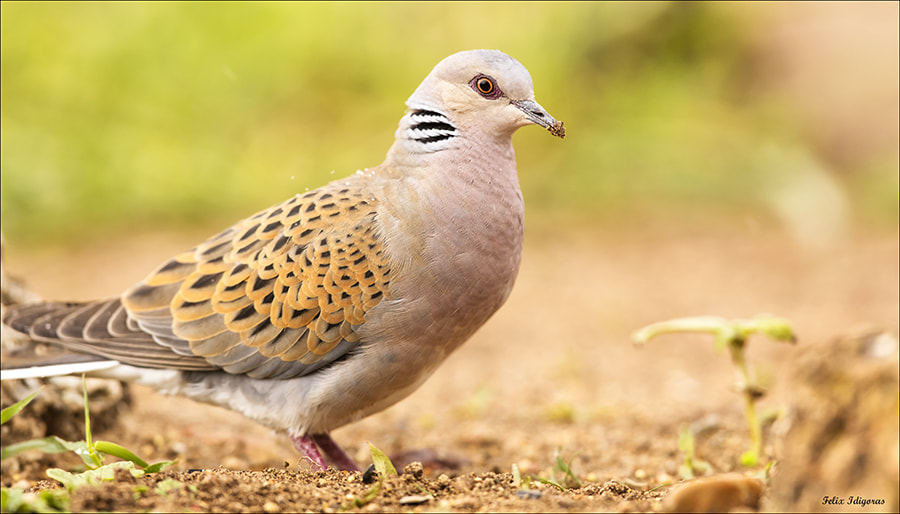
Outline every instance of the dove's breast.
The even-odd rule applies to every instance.
[[[365,322],[356,329],[360,337],[358,349],[319,374],[307,397],[307,404],[322,407],[308,416],[310,431],[329,430],[383,409],[408,395],[420,385],[450,353],[461,345],[500,308],[509,295],[519,269],[524,226],[524,206],[515,171],[515,162],[510,151],[510,159],[488,165],[473,177],[461,173],[451,164],[439,168],[445,173],[426,175],[407,169],[372,169],[369,190],[396,199],[392,202],[377,202],[376,228],[391,270],[390,284],[383,300],[365,314]]]

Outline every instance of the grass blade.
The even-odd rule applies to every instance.
[[[40,390],[39,389],[24,399],[0,411],[0,425],[5,423],[14,416],[33,400]]]

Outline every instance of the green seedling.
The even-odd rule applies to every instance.
[[[551,480],[538,477],[532,477],[528,475],[522,475],[516,463],[513,463],[511,469],[513,477],[513,486],[518,490],[529,490],[533,488],[533,482],[537,482],[551,485],[558,488],[559,490],[564,491],[565,489],[562,485]]]
[[[135,468],[135,463],[128,461],[120,461],[101,466],[78,473],[71,473],[58,468],[51,468],[46,471],[47,475],[63,484],[69,491],[74,490],[84,486],[93,485],[99,485],[104,481],[113,481],[114,479],[116,470],[123,469],[127,471],[134,477],[141,476],[144,472]]]
[[[111,479],[116,468],[123,467],[132,471],[132,474],[137,476],[146,473],[154,473],[174,463],[174,461],[164,461],[150,465],[132,452],[118,444],[106,441],[93,441],[86,384],[82,376],[85,419],[85,440],[74,442],[66,441],[56,436],[50,436],[42,439],[26,441],[8,446],[0,450],[0,458],[5,459],[25,451],[35,449],[48,453],[60,453],[70,451],[81,457],[89,473],[80,478],[67,479],[68,484],[82,485],[97,480]],[[37,391],[28,397],[2,411],[2,419],[4,423],[20,411],[37,395]],[[111,455],[126,461],[104,465],[106,455]],[[55,479],[51,472],[65,478],[64,470],[48,470],[48,475]],[[143,470],[137,470],[134,466],[140,466]]]
[[[59,489],[44,490],[34,493],[26,493],[22,488],[1,488],[0,493],[0,505],[2,512],[36,512],[40,513],[63,512],[71,512],[68,490]]]
[[[154,489],[156,493],[162,496],[166,496],[170,493],[179,490],[186,485],[185,484],[176,480],[168,478],[158,483]],[[188,486],[194,490],[191,492],[195,492],[196,486]]]
[[[58,468],[48,469],[46,473],[50,477],[60,482],[65,486],[65,490],[46,490],[35,493],[26,493],[20,488],[1,488],[0,493],[0,509],[4,512],[56,512],[69,510],[69,491],[85,485],[94,485],[104,481],[113,480],[117,469],[125,469],[135,476],[158,471],[173,462],[161,462],[150,465],[125,448],[117,444],[105,441],[93,441],[91,430],[89,409],[86,386],[83,382],[85,414],[85,441],[69,442],[55,436],[13,444],[0,450],[0,458],[5,459],[25,451],[35,449],[48,453],[58,453],[71,451],[80,456],[88,469],[81,473],[70,473]],[[35,398],[39,390],[0,412],[0,424],[5,423],[17,414]],[[123,461],[102,465],[107,454],[124,459]],[[135,469],[136,465],[144,470]]]
[[[704,475],[712,468],[709,463],[696,457],[695,452],[695,440],[693,432],[689,426],[683,427],[679,437],[679,449],[684,453],[685,457],[684,463],[679,468],[679,473],[683,479],[691,479],[697,476],[698,471],[700,475]]]
[[[571,469],[571,463],[574,459],[574,455],[567,463],[560,455],[559,449],[555,453],[555,464],[551,471],[549,479],[540,477],[534,477],[527,475],[522,475],[517,465],[512,463],[513,486],[519,489],[530,489],[533,481],[553,486],[562,491],[569,489],[578,488],[582,487],[582,483]],[[557,480],[556,475],[557,472],[563,472],[563,480]]]
[[[564,477],[562,481],[570,488],[578,488],[582,487],[582,483],[571,469],[571,463],[575,460],[574,454],[571,459],[567,462],[562,458],[558,449],[555,453],[555,465],[551,473],[551,479],[555,480],[555,475],[557,471],[563,472]]]
[[[517,489],[522,489],[523,480],[518,467],[514,462],[511,467],[511,471],[513,476],[513,486]]]
[[[528,482],[534,481],[542,483],[553,486],[557,488],[561,491],[565,491],[567,489],[563,485],[553,480],[540,477],[530,477],[530,476],[526,478],[530,481]]]
[[[107,454],[133,463],[143,469],[143,473],[154,473],[174,463],[174,461],[164,461],[150,465],[129,450],[115,443],[104,441],[93,442],[86,384],[82,375],[85,419],[85,440],[74,442],[66,441],[56,436],[50,436],[42,439],[26,441],[8,446],[0,450],[0,459],[5,459],[25,451],[35,449],[48,453],[59,453],[70,451],[78,455],[83,461],[88,470],[95,470],[103,466]],[[36,392],[25,399],[4,410],[2,414],[4,423],[17,413],[35,397]]]
[[[776,341],[792,343],[797,341],[790,323],[785,319],[769,315],[760,315],[750,319],[739,319],[731,320],[711,316],[683,318],[653,324],[636,331],[632,338],[636,344],[644,344],[654,337],[667,333],[690,332],[710,333],[714,335],[717,350],[728,349],[733,363],[737,369],[740,377],[740,389],[744,398],[744,410],[751,437],[751,448],[743,454],[740,459],[742,466],[751,467],[757,464],[762,451],[762,440],[761,427],[754,404],[765,394],[764,389],[758,385],[751,375],[744,351],[749,336],[756,333],[761,333]]]
[[[386,454],[372,444],[368,442],[373,460],[373,463],[378,476],[376,483],[371,486],[362,497],[353,498],[351,502],[342,506],[342,510],[348,510],[361,507],[375,499],[381,491],[384,480],[389,476],[397,476],[398,474],[394,466]]]

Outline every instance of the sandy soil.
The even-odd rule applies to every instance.
[[[679,431],[686,425],[698,430],[697,455],[711,464],[710,474],[739,473],[693,496],[705,499],[727,489],[735,504],[753,509],[763,491],[741,477],[780,457],[768,424],[764,461],[756,469],[742,469],[737,458],[750,445],[739,395],[734,392],[735,374],[726,353],[716,353],[709,337],[684,335],[663,337],[640,349],[629,342],[632,331],[649,323],[677,317],[709,314],[742,318],[769,311],[792,320],[800,343],[793,347],[761,338],[749,340],[748,355],[762,382],[773,386],[760,405],[762,413],[783,411],[792,399],[799,355],[825,354],[834,338],[880,328],[896,335],[900,308],[899,245],[897,231],[854,233],[827,247],[801,247],[782,231],[736,220],[690,225],[653,224],[630,231],[614,228],[611,222],[554,233],[539,228],[530,232],[519,280],[506,306],[409,398],[387,410],[332,434],[363,467],[370,463],[367,440],[391,455],[399,470],[417,460],[402,476],[385,481],[378,496],[361,507],[352,504],[371,488],[359,474],[311,471],[284,434],[275,434],[231,412],[132,386],[130,406],[118,409],[117,421],[96,436],[126,445],[148,461],[178,459],[168,473],[80,490],[72,497],[72,510],[311,511],[363,510],[368,511],[536,511],[659,510],[670,507],[684,456],[678,446]],[[9,247],[5,265],[46,298],[83,299],[117,294],[169,255],[192,245],[203,235],[146,235],[72,249],[23,253]],[[74,467],[77,457],[28,455],[3,464],[2,485],[56,487],[43,473],[49,465]],[[830,481],[820,495],[879,495],[887,504],[852,509],[867,512],[896,508],[897,445],[878,473],[892,479],[893,489],[846,490]],[[846,510],[848,505],[791,505],[789,497],[773,498],[769,489],[763,499],[780,508]],[[164,494],[153,489],[165,477],[188,485]],[[558,456],[570,464],[579,485],[554,468]],[[556,480],[563,490],[527,477]],[[889,425],[887,445],[897,440],[896,429]],[[525,478],[517,483],[511,473],[514,464]]]

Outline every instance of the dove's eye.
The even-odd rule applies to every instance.
[[[479,91],[483,94],[490,94],[494,88],[494,84],[487,78],[482,78],[477,81],[477,86]]]
[[[470,86],[477,92],[487,99],[495,99],[501,96],[502,92],[496,83],[494,79],[488,76],[480,74],[472,79]]]

